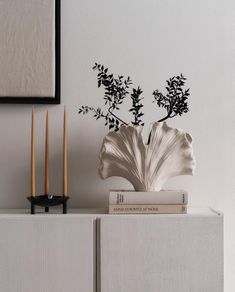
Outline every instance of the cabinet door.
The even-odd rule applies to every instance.
[[[94,235],[94,219],[85,216],[73,215],[36,215],[32,216],[28,215],[20,216],[0,215],[0,291],[5,292],[81,292],[94,292]]]
[[[117,215],[106,217],[100,219],[99,242],[99,288],[100,292],[191,292],[223,292],[223,220],[222,216],[199,216],[177,215],[138,215],[120,216]]]

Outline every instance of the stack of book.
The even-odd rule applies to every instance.
[[[133,191],[111,190],[109,197],[109,213],[112,214],[183,214],[187,213],[188,195],[186,191],[180,190],[164,190],[157,192],[137,192]]]

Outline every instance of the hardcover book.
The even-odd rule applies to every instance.
[[[141,204],[151,205],[152,204],[161,204],[159,205],[169,204],[174,205],[172,204],[181,205],[179,204],[186,205],[188,202],[188,195],[186,191],[180,190],[165,190],[157,192],[152,191],[150,192],[141,192],[116,190],[112,190],[111,192],[110,190],[109,200],[109,204],[112,205],[116,205],[114,204],[120,205],[124,204],[125,205],[132,204],[136,205]]]
[[[174,204],[176,205],[109,205],[109,213],[112,214],[186,214],[187,212],[187,206],[185,205],[178,205]]]

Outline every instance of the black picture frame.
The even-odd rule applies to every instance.
[[[4,97],[0,97],[0,103],[9,104],[60,104],[61,102],[61,0],[55,0],[55,96],[53,97],[20,97],[22,96],[16,97],[10,97],[8,96]]]

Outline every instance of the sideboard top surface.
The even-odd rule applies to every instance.
[[[126,214],[118,215],[108,214],[108,209],[76,209],[76,208],[68,210],[68,214],[65,215],[60,213],[61,209],[51,209],[49,213],[43,213],[43,209],[39,209],[35,215],[31,215],[29,209],[0,209],[0,219],[7,216],[8,217],[52,217],[52,218],[57,217],[69,218],[70,217],[90,217],[94,218],[99,217],[118,217],[116,216],[126,217],[124,216],[133,217],[138,216],[145,217],[193,217],[198,216],[203,217],[201,216],[211,217],[224,216],[221,212],[209,207],[188,207],[188,214],[132,214],[130,215]]]

